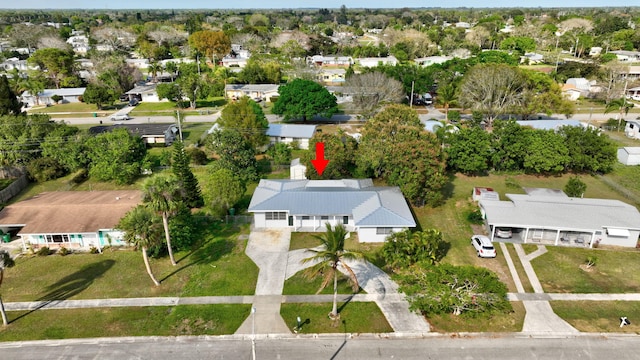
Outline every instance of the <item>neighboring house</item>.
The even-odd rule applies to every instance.
[[[79,98],[84,94],[86,88],[82,87],[83,88],[72,88],[50,89],[46,89],[42,91],[36,96],[32,95],[28,90],[24,92],[21,97],[21,101],[25,103],[29,106],[40,105],[51,105],[56,103],[51,98],[56,95],[63,97],[58,103],[75,103],[80,102]]]
[[[282,142],[283,143],[291,144],[295,141],[300,149],[309,149],[309,140],[312,138],[316,131],[316,125],[279,124],[270,124],[265,134],[270,137],[270,143],[273,144]]]
[[[290,167],[290,179],[295,180],[302,180],[306,179],[306,171],[307,167],[303,164],[301,163],[300,158],[297,158],[292,160]]]
[[[90,49],[89,40],[87,36],[83,35],[75,35],[70,37],[65,41],[72,46],[74,52],[85,56]]]
[[[516,121],[519,125],[541,130],[553,130],[558,131],[562,126],[582,127],[586,128],[587,127],[594,129],[598,129],[595,126],[581,122],[577,120],[560,120],[552,119],[550,120],[526,120]]]
[[[154,145],[161,144],[165,146],[171,146],[179,135],[179,130],[176,124],[127,124],[121,123],[110,126],[99,126],[91,127],[88,131],[92,134],[98,134],[120,128],[126,128],[131,134],[140,136],[145,144],[150,145]]]
[[[137,85],[132,89],[124,93],[129,96],[129,101],[134,99],[140,102],[166,102],[170,100],[164,98],[160,99],[157,92],[157,83],[147,83],[143,85]]]
[[[248,210],[254,214],[254,228],[289,228],[293,231],[302,231],[313,232],[325,230],[325,222],[333,225],[344,224],[347,230],[358,232],[359,242],[383,242],[389,234],[417,226],[403,194],[398,187],[375,187],[371,179],[318,180],[270,180],[262,179],[254,192]]]
[[[566,80],[566,84],[572,85],[579,91],[580,91],[583,96],[587,96],[590,91],[591,87],[591,82],[585,78],[570,78]]]
[[[250,50],[243,49],[242,45],[236,44],[231,44],[231,53],[223,58],[221,62],[224,67],[235,67],[244,68],[247,64],[248,60],[251,56]]]
[[[570,198],[560,190],[546,189],[525,189],[526,194],[505,194],[509,201],[480,200],[479,204],[481,212],[486,220],[486,225],[492,239],[494,238],[494,229],[501,227],[511,228],[513,233],[512,242],[587,247],[595,247],[599,244],[628,247],[636,247],[640,233],[640,212],[633,206],[618,200],[583,198]]]
[[[359,58],[355,60],[360,66],[365,67],[376,67],[380,65],[388,65],[393,66],[397,65],[398,61],[396,57],[392,55],[385,57],[377,57]]]
[[[635,139],[640,139],[640,121],[631,120],[627,120],[625,126],[624,133],[625,131],[626,136]]]
[[[117,190],[113,191],[67,191],[45,192],[17,203],[6,206],[0,213],[0,229],[5,233],[17,234],[22,241],[24,251],[31,245],[34,249],[45,246],[54,249],[64,247],[71,249],[79,249],[88,250],[92,247],[100,249],[105,246],[125,245],[123,238],[123,233],[115,228],[120,219],[130,210],[140,203],[142,199],[142,191],[134,190]]]
[[[316,78],[325,85],[332,86],[343,85],[345,81],[346,75],[346,69],[321,69]]]
[[[633,100],[640,101],[640,87],[632,87],[634,88],[627,89],[626,96],[627,99],[631,99]]]
[[[320,67],[344,67],[346,68],[354,64],[353,58],[349,56],[327,55],[329,56],[316,55],[307,58],[307,64],[314,65]]]
[[[40,66],[34,66],[28,65],[27,60],[21,60],[15,57],[9,58],[2,62],[0,66],[4,71],[9,72],[15,70],[22,72],[29,70],[38,70]]]
[[[247,96],[252,99],[260,101],[271,102],[272,97],[278,97],[279,95],[278,90],[280,85],[276,84],[227,84],[225,87],[225,96],[230,99],[238,99],[244,96]]]
[[[526,63],[531,65],[536,64],[542,63],[544,61],[544,57],[542,54],[532,53],[525,53],[520,59],[521,64],[522,63]]]
[[[626,78],[630,80],[636,80],[640,79],[640,66],[636,65],[631,65],[627,68],[629,68]]]
[[[599,56],[602,52],[602,47],[591,47],[589,52],[589,56]]]
[[[632,63],[635,62],[640,62],[640,52],[636,51],[616,50],[615,51],[611,51],[609,52],[615,54],[619,61],[622,62]]]
[[[619,162],[625,165],[640,165],[640,147],[624,147],[618,149],[617,154],[617,158]]]
[[[418,58],[414,59],[414,62],[418,65],[425,67],[427,67],[436,64],[441,64],[445,62],[453,59],[453,57],[449,56],[429,56],[431,57],[426,57]]]
[[[582,92],[575,87],[575,85],[569,84],[563,84],[562,88],[561,89],[563,96],[569,100],[573,101],[577,101],[582,95]]]
[[[147,69],[149,65],[149,60],[147,59],[126,59],[125,62],[130,66],[132,66],[139,69]]]

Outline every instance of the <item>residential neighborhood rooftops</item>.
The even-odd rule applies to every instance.
[[[561,120],[552,119],[548,120],[525,120],[517,121],[515,122],[522,126],[527,126],[531,127],[535,129],[546,130],[557,130],[564,126],[583,127],[587,127],[587,124],[577,120],[567,119],[569,120]]]
[[[24,226],[20,232],[24,234],[44,233],[95,232],[100,229],[113,229],[122,217],[131,209],[141,202],[142,196],[141,190],[115,190],[113,191],[69,191],[45,192],[23,201],[8,206],[0,211],[0,225],[9,226]]]
[[[84,94],[86,87],[82,87],[80,88],[71,88],[49,89],[45,89],[40,92],[37,96],[44,97],[50,97],[56,95],[63,96],[78,96]],[[29,91],[25,91],[22,95],[24,97],[32,96]]]
[[[316,130],[316,125],[308,125],[286,124],[270,124],[266,132],[266,135],[273,137],[303,138],[312,138]]]
[[[277,91],[280,85],[276,84],[226,84],[225,87],[225,91],[232,90],[256,91],[262,91],[260,92],[271,91]]]
[[[398,187],[374,187],[371,179],[315,180],[266,180],[262,179],[255,191],[248,209],[249,212],[274,211],[287,211],[291,215],[352,215],[356,226],[385,226],[412,227],[416,225],[407,203]]]

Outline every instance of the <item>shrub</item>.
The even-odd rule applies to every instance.
[[[475,209],[468,212],[466,218],[469,223],[479,225],[484,223],[484,219],[480,210],[479,209]]]
[[[91,246],[89,252],[92,254],[98,254],[100,252],[99,249],[93,246]]]
[[[49,247],[40,247],[36,253],[37,256],[47,256],[51,254],[52,252]]]
[[[598,260],[598,258],[597,257],[593,255],[589,255],[585,260],[585,263],[588,269],[596,265]]]
[[[391,234],[387,238],[382,249],[382,254],[385,260],[390,266],[401,267],[406,267],[419,262],[434,264],[440,261],[446,254],[450,244],[443,240],[440,231],[433,229],[428,229],[424,231],[418,231],[413,233],[409,230]]]
[[[83,183],[88,177],[88,173],[86,169],[79,169],[73,176],[70,180],[70,183],[78,185],[79,184]]]
[[[460,122],[461,118],[461,115],[459,111],[455,110],[450,110],[448,113],[448,118],[451,123],[456,123]]]
[[[197,165],[203,165],[207,164],[208,160],[206,153],[202,150],[196,147],[190,146],[185,149],[186,152],[189,158],[191,163]]]
[[[520,188],[521,186],[513,177],[509,176],[505,178],[505,185],[509,188]]]
[[[64,247],[61,247],[57,252],[57,254],[62,255],[60,256],[65,256],[71,253],[71,252],[68,248]]]
[[[59,95],[56,94],[56,95],[51,96],[51,98],[57,105],[63,98],[63,97]]]
[[[38,182],[43,182],[54,179],[58,178],[65,175],[65,171],[63,166],[58,163],[55,159],[47,157],[41,157],[33,160],[28,163],[27,167],[27,171],[30,178]]]

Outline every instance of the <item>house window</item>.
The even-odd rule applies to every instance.
[[[266,212],[265,215],[265,219],[268,220],[286,220],[287,218],[286,212]]]
[[[629,127],[630,129],[634,129],[634,125],[631,123],[629,123]]]
[[[342,223],[345,224],[345,225],[349,223],[349,217],[347,216],[343,216],[343,220]]]
[[[69,242],[69,236],[68,234],[64,234],[62,235],[45,235],[46,239],[46,242],[51,243],[56,243]]]
[[[321,220],[327,220],[330,218],[327,216],[321,216]]]
[[[376,228],[376,234],[379,235],[387,235],[392,233],[392,228],[384,227],[380,227]]]
[[[310,216],[302,216],[302,220],[309,220],[310,218]]]

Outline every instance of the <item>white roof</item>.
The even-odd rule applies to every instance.
[[[627,153],[630,155],[640,155],[640,147],[623,147],[622,149]]]
[[[559,196],[511,194],[505,194],[512,201],[490,201],[480,200],[480,206],[484,209],[488,224],[496,226],[506,226],[520,228],[535,228],[560,229],[586,231],[595,231],[610,227],[626,229],[640,229],[640,212],[633,206],[617,200],[584,198],[575,198]]]
[[[270,124],[266,132],[267,136],[277,137],[296,138],[303,138],[310,139],[314,134],[316,130],[316,125],[308,125],[286,124]]]
[[[50,89],[45,89],[37,95],[40,97],[50,97],[56,95],[63,96],[78,96],[83,95],[86,89],[85,86],[81,88],[72,88]],[[27,97],[32,96],[29,91],[25,91],[22,96]]]
[[[248,211],[255,212],[287,211],[290,215],[307,216],[326,216],[330,215],[341,216],[352,216],[357,227],[415,227],[416,225],[406,200],[398,187],[374,187],[371,179],[313,180],[270,180],[262,179],[256,189],[251,200]]]
[[[587,124],[581,122],[577,120],[570,120],[572,119],[564,120],[560,120],[552,119],[550,120],[525,120],[517,121],[515,122],[522,126],[527,126],[531,127],[535,129],[548,130],[557,130],[564,126],[587,127]]]

